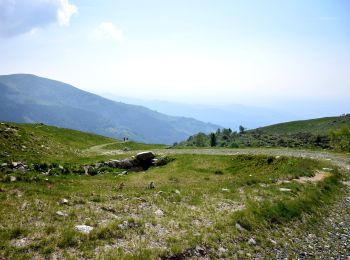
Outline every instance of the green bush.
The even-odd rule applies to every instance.
[[[330,137],[331,135],[331,143],[334,149],[342,151],[350,152],[350,129],[348,126],[344,126],[339,129],[332,132],[331,131]]]

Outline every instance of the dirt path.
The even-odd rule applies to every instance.
[[[122,154],[125,153],[121,150],[112,150],[104,149],[106,146],[111,145],[118,143],[124,143],[122,142],[112,142],[110,143],[109,143],[93,146],[87,149],[83,150],[83,154],[86,155],[109,155],[118,154]]]
[[[278,149],[256,148],[248,148],[244,149],[169,149],[155,150],[156,153],[173,154],[202,154],[225,155],[233,155],[244,154],[261,155],[284,156],[298,157],[302,157],[320,160],[326,160],[341,168],[350,174],[350,156],[339,154],[321,151],[310,151],[290,149]]]
[[[156,153],[163,154],[185,154],[228,155],[248,154],[257,155],[287,156],[296,157],[302,157],[320,160],[326,160],[341,168],[345,171],[350,174],[350,156],[344,154],[340,154],[323,151],[312,151],[300,150],[284,148],[255,148],[233,149],[191,149],[158,149],[152,150]],[[113,150],[103,149],[107,146],[117,142],[108,143],[91,147],[83,151],[83,154],[88,155],[115,155],[136,153],[141,151],[133,151]]]

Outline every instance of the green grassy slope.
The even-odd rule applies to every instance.
[[[85,149],[95,145],[116,142],[117,140],[93,134],[78,131],[39,124],[24,124],[6,123],[2,122],[0,125],[0,159],[8,161],[11,160],[26,160],[56,158],[62,158],[76,155],[81,149]]]
[[[213,146],[222,147],[229,147],[233,148],[240,147],[281,147],[300,148],[323,149],[334,149],[335,147],[331,142],[330,132],[339,129],[343,126],[350,126],[350,115],[342,115],[344,116],[322,118],[307,120],[289,122],[268,126],[241,132],[240,133],[234,132],[230,129],[222,129],[210,135],[199,133],[190,137],[185,141],[180,143],[178,147],[194,146],[197,147],[207,147],[213,144],[212,139],[216,139]]]
[[[11,259],[51,258],[55,256],[61,259],[158,259],[165,256],[175,256],[170,259],[182,259],[175,255],[197,246],[204,247],[209,259],[245,259],[246,253],[256,252],[270,258],[264,249],[277,246],[272,244],[269,239],[285,244],[283,225],[303,219],[309,219],[335,199],[341,190],[340,173],[335,169],[331,175],[318,183],[298,183],[295,179],[302,176],[311,176],[324,167],[332,167],[329,162],[321,163],[310,159],[258,156],[177,155],[175,160],[166,166],[150,168],[147,172],[134,173],[118,176],[119,171],[92,176],[78,175],[66,175],[44,176],[40,173],[30,172],[13,182],[8,181],[0,175],[0,242],[0,259]],[[76,231],[74,226],[83,224],[93,226],[93,231],[89,234],[83,234]],[[246,242],[253,236],[258,243],[256,248]],[[155,183],[155,189],[146,188],[151,181]],[[219,252],[220,246],[227,249],[222,256]],[[64,197],[69,203],[60,203]],[[293,249],[299,242],[291,245]]]
[[[344,115],[346,116],[331,117],[327,117],[315,119],[295,121],[277,124],[269,126],[263,127],[257,129],[269,134],[293,134],[301,132],[308,132],[314,134],[327,134],[331,131],[339,128],[343,125],[350,126],[350,115]]]

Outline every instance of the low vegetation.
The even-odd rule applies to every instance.
[[[232,148],[245,147],[284,147],[297,148],[320,149],[335,149],[341,151],[349,151],[350,143],[349,131],[350,123],[350,115],[343,115],[345,116],[318,119],[292,122],[274,125],[247,131],[242,125],[238,132],[228,129],[219,129],[214,133],[207,134],[201,133],[191,136],[186,141],[173,145],[177,147],[186,147],[190,146],[201,147],[228,147]]]
[[[1,127],[3,141],[7,142],[2,149],[0,175],[0,259],[52,258],[163,259],[175,259],[201,257],[220,258],[248,258],[254,253],[268,258],[276,255],[268,248],[280,248],[285,245],[284,234],[286,228],[292,228],[295,232],[314,231],[333,203],[346,193],[345,183],[349,178],[328,161],[318,161],[306,158],[294,158],[282,156],[248,155],[212,155],[180,154],[167,156],[165,165],[154,167],[136,172],[101,165],[91,174],[87,175],[84,166],[98,165],[103,161],[127,158],[136,154],[136,150],[163,147],[122,142],[104,137],[41,125],[20,125],[3,123]],[[122,150],[127,145],[129,150],[117,155],[84,153],[94,147]],[[290,241],[289,248],[291,256],[299,245]],[[21,144],[12,147],[13,143]]]

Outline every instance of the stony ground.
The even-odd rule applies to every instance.
[[[256,250],[252,249],[249,253],[237,251],[237,258],[244,258],[259,259],[269,257],[277,259],[350,259],[350,183],[345,183],[348,188],[347,195],[334,205],[332,210],[326,218],[320,223],[311,228],[310,221],[306,224],[301,221],[298,228],[294,226],[286,227],[284,235],[281,241],[271,239],[271,247]],[[346,172],[350,174],[350,156],[342,154],[333,153],[325,151],[313,151],[286,149],[260,149],[253,148],[251,149],[164,149],[156,151],[157,153],[174,154],[195,154],[230,155],[245,154],[282,156],[303,157],[328,161],[344,170]],[[103,146],[98,146],[97,149],[93,148],[93,151],[102,154],[119,154],[123,151],[117,150],[103,150]],[[193,258],[197,253],[197,258],[204,258],[194,248],[194,252],[179,256],[178,259],[188,259]]]
[[[161,149],[153,151],[159,154],[171,154],[177,158],[171,168],[152,169],[146,173],[117,176],[111,174],[99,175],[93,177],[83,176],[51,177],[41,176],[43,182],[51,181],[40,190],[37,184],[11,182],[0,189],[7,204],[16,212],[18,207],[25,213],[17,218],[25,218],[31,210],[35,225],[44,222],[52,225],[44,228],[37,227],[37,237],[32,234],[15,236],[5,248],[15,248],[19,253],[28,250],[37,250],[41,254],[35,255],[39,260],[43,256],[62,259],[72,256],[82,259],[95,258],[100,255],[114,259],[121,256],[118,248],[123,248],[124,252],[136,255],[138,248],[158,249],[169,253],[158,254],[164,259],[210,259],[214,256],[221,259],[350,259],[350,183],[343,178],[345,193],[335,204],[314,214],[303,213],[302,218],[288,222],[276,228],[256,225],[254,229],[246,229],[239,225],[236,219],[232,221],[228,216],[234,212],[244,210],[244,202],[247,198],[259,201],[264,200],[273,200],[277,194],[283,201],[290,199],[295,201],[301,191],[299,187],[313,184],[302,181],[297,185],[292,184],[296,177],[303,176],[298,180],[320,181],[332,171],[331,162],[350,174],[350,157],[346,155],[326,152],[280,149]],[[249,165],[249,170],[244,176],[249,179],[257,174],[256,182],[241,188],[238,177],[228,188],[228,179],[237,177],[237,173],[233,170],[230,176],[226,170],[235,156],[214,156],[218,155],[239,155],[239,154],[262,155],[272,155],[275,160],[313,161],[285,157],[303,157],[324,160],[314,175],[304,175],[307,168],[305,164],[301,165],[301,175],[289,176],[290,170],[284,176],[280,176],[272,183],[263,177],[281,167],[271,168],[260,177],[261,169],[253,169],[257,164]],[[134,155],[136,151],[106,149],[110,144],[96,145],[82,153],[88,156],[112,155],[125,156]],[[72,231],[75,224],[95,228],[89,236]],[[155,181],[157,188],[149,189],[149,181]],[[10,212],[2,210],[5,216],[9,216]],[[62,198],[68,198],[67,203],[62,203]],[[23,221],[29,225],[34,224],[27,220]],[[212,196],[204,196],[210,190]],[[277,185],[281,185],[280,189],[273,189]],[[65,228],[57,228],[58,223]],[[199,239],[199,235],[209,238]],[[47,238],[42,235],[45,230]],[[185,174],[188,170],[193,174]]]

